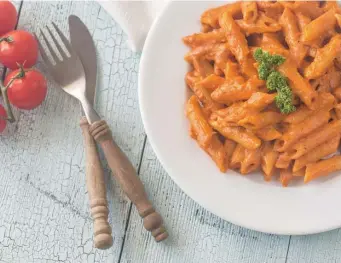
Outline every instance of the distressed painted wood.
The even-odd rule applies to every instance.
[[[105,252],[93,248],[92,225],[85,182],[84,150],[80,128],[78,124],[81,113],[79,103],[59,89],[53,82],[49,81],[48,96],[43,105],[32,111],[21,111],[13,133],[7,136],[0,137],[0,209],[0,262],[12,263],[21,262],[117,262],[122,243],[128,210],[128,203],[106,169],[106,181],[109,191],[108,195],[110,215],[109,220],[113,228],[114,246]],[[76,14],[86,23],[95,40],[99,58],[98,91],[96,104],[99,114],[105,117],[111,127],[115,139],[136,167],[139,162],[144,138],[144,134],[138,110],[136,85],[139,56],[132,53],[126,44],[126,38],[122,31],[110,17],[102,10],[97,2],[65,1],[56,2],[46,1],[33,2],[24,1],[18,27],[35,33],[53,20],[66,32],[68,14]],[[46,74],[45,68],[41,64],[37,66]]]
[[[155,156],[148,143],[145,149],[140,172],[141,178],[145,185],[151,199],[155,206],[163,216],[170,236],[163,244],[157,244],[152,242],[151,238],[143,232],[143,227],[139,220],[137,211],[133,209],[122,255],[121,262],[127,263],[138,262],[169,262],[173,263],[184,262],[188,263],[207,262],[223,263],[230,262],[236,262],[240,263],[247,262],[285,262],[288,245],[289,237],[264,234],[249,230],[230,224],[206,211],[184,194],[166,174]]]
[[[341,229],[337,230],[331,231],[325,233],[317,234],[316,235],[292,237],[290,243],[289,251],[288,252],[287,263],[337,263],[341,262]]]
[[[47,101],[35,111],[15,111],[18,122],[10,127],[8,136],[0,136],[0,263],[80,262],[171,263],[231,263],[257,262],[296,263],[341,263],[341,231],[337,230],[315,235],[294,237],[270,235],[244,229],[226,222],[208,212],[195,203],[181,191],[165,173],[148,143],[141,159],[145,138],[137,104],[137,76],[139,56],[132,53],[126,44],[126,38],[119,27],[96,2],[65,1],[55,2],[37,2],[25,1],[22,7],[19,28],[36,31],[52,20],[58,23],[67,33],[67,18],[69,14],[76,14],[86,23],[94,37],[98,52],[99,67],[96,109],[108,121],[116,141],[133,162],[135,169],[139,167],[141,179],[153,204],[163,217],[170,236],[164,243],[155,243],[152,236],[144,230],[142,221],[136,210],[124,196],[111,176],[107,166],[105,170],[106,183],[109,189],[108,199],[110,212],[109,219],[113,229],[114,243],[113,247],[105,252],[93,248],[93,227],[85,183],[84,149],[78,121],[81,114],[78,103],[64,93],[50,80]],[[46,73],[43,66],[39,63],[38,68]],[[20,7],[20,1],[16,1],[16,6]],[[125,234],[125,225],[129,225]]]

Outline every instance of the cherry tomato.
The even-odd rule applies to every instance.
[[[6,0],[4,1],[0,1],[0,35],[2,35],[14,29],[17,21],[17,13],[16,9],[12,3]]]
[[[25,69],[21,68],[14,71],[7,75],[4,82],[5,87],[9,86],[8,87],[7,92],[9,102],[18,108],[28,110],[33,109],[40,105],[46,97],[47,89],[47,83],[43,75],[38,71],[34,69]]]
[[[3,132],[6,127],[7,123],[6,118],[7,118],[7,114],[5,109],[1,104],[0,106],[0,133]]]
[[[4,35],[0,38],[0,63],[9,68],[13,70],[19,68],[18,63],[25,66],[27,69],[35,65],[38,57],[38,44],[36,40],[32,34],[26,31],[20,30],[16,30],[8,33]]]

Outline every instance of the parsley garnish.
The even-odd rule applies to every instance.
[[[283,114],[288,114],[296,110],[296,109],[292,102],[292,91],[289,86],[286,77],[276,70],[277,67],[285,62],[285,58],[279,55],[272,55],[268,52],[264,51],[259,47],[254,54],[254,59],[259,63],[258,70],[259,79],[266,80],[266,84],[269,91],[276,91],[277,95],[275,99],[276,105],[280,110]]]

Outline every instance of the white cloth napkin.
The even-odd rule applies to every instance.
[[[99,0],[99,2],[102,6],[114,19],[121,27],[128,37],[129,44],[134,52],[142,51],[144,42],[153,21],[159,13],[165,4],[168,0],[139,1],[131,1],[123,0],[119,1],[113,0]]]

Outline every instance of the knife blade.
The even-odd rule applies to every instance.
[[[102,165],[99,156],[95,141],[89,131],[89,124],[84,116],[79,123],[81,127],[84,140],[86,160],[86,181],[91,211],[92,216],[94,220],[94,239],[95,247],[102,249],[105,249],[111,247],[113,243],[112,233],[111,228],[108,222],[108,216],[109,212],[108,207],[108,203],[106,197],[106,190]],[[69,24],[71,44],[73,48],[79,56],[84,68],[86,79],[86,95],[90,103],[93,105],[95,100],[96,87],[97,67],[96,49],[89,31],[82,21],[77,16],[71,15],[69,18]]]
[[[72,14],[69,18],[69,24],[71,44],[77,53],[81,60],[84,68],[86,79],[86,95],[93,107],[95,100],[96,89],[97,69],[97,64],[96,49],[93,40],[89,31],[85,24],[80,20],[80,18]]]

